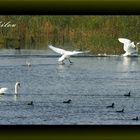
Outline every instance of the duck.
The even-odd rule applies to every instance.
[[[135,116],[137,117],[132,119],[132,120],[136,120],[137,121],[138,120],[138,116]]]
[[[70,103],[71,101],[71,99],[70,99],[66,101],[63,101],[63,103]]]
[[[124,94],[124,96],[129,97],[131,96],[131,93],[130,90],[128,94]]]
[[[112,103],[113,104],[106,107],[109,108],[114,108],[114,105],[116,104]]]
[[[31,102],[26,105],[34,105],[32,100]]]
[[[121,110],[115,111],[119,113],[124,113],[124,108]]]

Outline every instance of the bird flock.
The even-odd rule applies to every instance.
[[[70,57],[74,55],[81,54],[89,52],[90,51],[67,51],[63,49],[55,47],[51,45],[48,46],[48,47],[55,52],[60,54],[62,56],[58,58],[58,63],[61,64],[66,64],[63,62],[67,59],[71,65],[73,63],[70,59]],[[123,55],[124,57],[127,56],[138,56],[138,46],[140,43],[140,42],[136,43],[136,46],[131,40],[124,38],[118,38],[118,41],[124,44],[123,48],[125,52]],[[15,85],[15,94],[18,95],[19,93],[20,86],[20,82],[16,82]],[[3,87],[1,88],[0,89],[0,95],[5,95],[7,92],[8,88],[4,87]],[[62,102],[62,103],[66,104],[70,104],[72,101],[73,100],[69,99]],[[115,108],[115,104],[114,102],[110,105],[106,106],[106,108]],[[121,110],[115,110],[116,113],[124,113],[125,111],[123,107]],[[131,93],[129,90],[128,94],[124,94],[125,97],[131,97]],[[31,65],[31,63],[27,61],[26,60],[26,64],[29,68]],[[135,120],[137,121],[139,120],[138,116],[136,116],[131,120]],[[34,102],[32,101],[27,104],[28,105],[33,106],[34,104]]]
[[[114,102],[110,105],[106,106],[106,108],[115,108],[115,103]],[[114,112],[120,113],[124,113],[125,111],[123,107],[121,110],[117,110]],[[124,94],[124,97],[131,97],[131,91],[129,91],[128,94]],[[138,121],[139,120],[138,116],[135,117],[130,120],[134,120]]]
[[[123,48],[125,52],[123,55],[125,57],[130,56],[128,57],[133,56],[131,57],[135,56],[138,56],[138,47],[140,43],[140,42],[136,43],[136,46],[131,40],[124,38],[118,38],[118,41],[124,44]],[[49,45],[48,47],[55,52],[61,54],[61,56],[58,60],[58,63],[61,64],[65,64],[64,61],[66,59],[68,59],[70,63],[72,63],[70,59],[70,56],[82,53],[85,53],[89,51],[84,52],[80,51],[67,51],[63,49],[54,47],[55,46]],[[111,103],[113,104],[107,106],[107,108],[113,108],[115,107],[115,103]],[[124,108],[120,109],[122,110],[116,110],[117,113],[124,113]],[[130,90],[128,94],[124,94],[125,97],[130,97],[131,95],[131,93]],[[70,99],[66,101],[63,101],[63,103],[71,103],[71,99]],[[139,119],[137,115],[134,119],[133,117],[132,120],[137,120]]]
[[[118,41],[124,44],[123,48],[125,52],[123,55],[124,57],[127,56],[138,56],[138,47],[140,43],[140,42],[136,43],[136,46],[135,43],[128,39],[124,38],[118,38]],[[49,48],[55,52],[61,55],[62,56],[58,59],[58,63],[61,64],[65,64],[64,61],[65,60],[67,59],[67,61],[68,59],[71,64],[72,62],[70,59],[71,56],[79,54],[87,53],[90,51],[69,51],[59,48],[55,47],[51,45],[48,45]],[[106,56],[106,54],[103,55]],[[100,57],[100,54],[99,55]]]

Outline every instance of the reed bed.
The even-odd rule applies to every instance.
[[[26,16],[5,16],[0,16],[0,22],[8,22],[16,24],[16,28],[6,28],[0,27],[0,48],[13,48],[17,45],[24,49],[24,48],[29,49],[43,49],[47,48],[48,43],[49,44],[71,50],[73,49],[80,50],[89,50],[93,54],[100,54],[104,53],[109,54],[122,54],[123,50],[122,44],[118,42],[118,38],[121,37],[128,38],[134,41],[140,41],[140,35],[139,31],[140,27],[140,16],[127,16],[123,15],[119,16],[106,16],[108,15],[102,16],[63,16]],[[11,39],[10,46],[6,41]]]

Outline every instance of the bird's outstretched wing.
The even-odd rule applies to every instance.
[[[65,54],[66,51],[60,48],[57,48],[51,45],[49,45],[49,48],[53,50],[53,51],[62,55]]]
[[[75,51],[71,52],[72,54],[70,55],[74,55],[83,53],[85,52],[79,51]]]
[[[131,42],[131,40],[124,38],[118,38],[118,40],[122,43],[126,44],[130,44]]]

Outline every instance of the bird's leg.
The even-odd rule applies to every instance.
[[[59,62],[60,65],[64,65],[65,64],[64,61]]]
[[[69,57],[68,59],[71,64],[73,63],[70,59]]]

